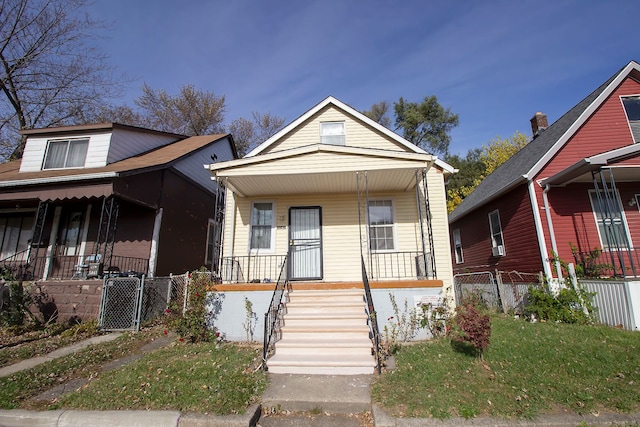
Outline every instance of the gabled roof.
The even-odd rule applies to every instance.
[[[0,188],[24,185],[76,181],[115,177],[139,173],[156,169],[169,167],[175,162],[210,144],[229,136],[234,151],[235,147],[229,134],[217,134],[189,137],[149,151],[145,153],[112,163],[103,167],[44,170],[35,172],[19,172],[20,160],[11,161],[0,165]]]
[[[496,198],[518,185],[534,178],[544,167],[562,148],[565,144],[630,73],[634,72],[640,72],[640,65],[636,61],[631,61],[590,94],[571,109],[482,181],[469,196],[464,199],[449,216],[449,223],[453,222],[470,212]]]
[[[383,126],[346,104],[331,96],[329,96],[322,101],[300,116],[288,125],[248,153],[245,158],[253,157],[262,153],[286,135],[294,130],[300,125],[330,104],[385,135],[405,148],[410,152],[421,154],[429,154],[419,147],[403,138],[394,132]],[[458,171],[450,165],[438,159],[434,155],[435,164],[446,172],[453,173]]]

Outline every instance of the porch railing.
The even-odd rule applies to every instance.
[[[278,328],[278,323],[282,315],[283,304],[282,299],[284,294],[285,288],[288,288],[289,282],[287,272],[287,257],[284,256],[274,291],[268,311],[265,313],[264,326],[263,351],[263,370],[267,370],[266,361],[275,343],[275,335]]]
[[[419,251],[408,251],[404,252],[386,252],[370,253],[370,279],[430,279],[434,278],[430,266],[432,265],[430,253],[424,254]]]
[[[43,278],[45,270],[48,268],[47,279],[59,280],[78,279],[83,279],[87,277],[88,271],[87,267],[83,267],[79,262],[81,258],[85,259],[87,255],[81,257],[76,255],[72,256],[62,256],[58,255],[50,256],[41,255],[37,256],[32,256],[28,262],[26,259],[26,255],[23,251],[0,261],[0,267],[5,267],[14,272],[20,272],[25,280],[38,280]],[[125,275],[132,274],[143,275],[148,275],[148,259],[142,258],[119,256],[111,256],[109,265],[102,264],[101,272],[96,278],[108,273]]]
[[[220,272],[221,278],[223,283],[268,283],[273,282],[278,279],[286,260],[287,255],[251,255],[249,256],[241,256],[223,257]]]
[[[379,375],[381,372],[382,364],[381,359],[380,342],[379,325],[378,327],[377,315],[375,309],[368,279],[364,257],[361,256],[362,272],[362,278],[364,287],[366,304],[367,305],[368,323],[370,328],[376,361],[376,368]]]
[[[578,275],[587,278],[616,277],[636,277],[640,276],[640,250],[632,248],[630,249],[615,249],[604,251],[597,249],[589,252],[577,251],[572,251],[576,265]]]

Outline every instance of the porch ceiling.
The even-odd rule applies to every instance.
[[[355,171],[300,174],[288,174],[284,172],[279,174],[236,176],[228,176],[228,186],[237,194],[244,197],[252,197],[270,195],[297,194],[324,193],[348,193],[357,191],[357,175]],[[394,170],[379,170],[366,172],[368,189],[370,192],[399,191],[407,191],[415,188],[415,169],[396,169]],[[365,191],[365,180],[361,178],[360,183],[361,191]],[[358,172],[363,176],[365,172]]]

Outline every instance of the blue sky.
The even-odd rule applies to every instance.
[[[474,1],[413,0],[409,1],[345,0],[298,1],[236,0],[98,0],[87,10],[91,16],[112,24],[98,42],[109,56],[109,62],[132,79],[120,103],[132,104],[143,84],[175,94],[185,84],[226,97],[226,123],[238,117],[250,118],[253,111],[286,117],[287,124],[330,94],[361,112],[382,100],[392,103],[401,97],[418,102],[428,95],[436,95],[441,104],[460,115],[460,124],[452,133],[451,153],[463,154],[497,136],[507,137],[518,131],[531,136],[529,120],[537,110],[546,113],[550,124],[631,60],[640,60],[640,41],[637,21],[640,11],[638,0]]]

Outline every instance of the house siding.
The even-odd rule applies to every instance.
[[[542,270],[542,263],[536,235],[527,186],[522,184],[501,198],[480,208],[450,225],[451,230],[460,229],[464,259],[464,263],[454,264],[454,274],[478,271],[491,271],[495,270],[537,273]],[[505,249],[505,256],[493,257],[492,250],[488,215],[497,208],[499,212]],[[455,255],[451,252],[453,262],[455,263]],[[451,248],[455,247],[451,241]]]
[[[151,133],[139,132],[123,129],[115,129],[112,136],[106,161],[110,164],[137,155],[168,144],[176,141],[180,138],[172,135],[164,135],[156,133]]]
[[[640,83],[631,78],[626,78],[621,84],[604,102],[588,120],[564,146],[557,154],[540,172],[534,180],[542,179],[553,175],[572,165],[583,158],[633,144],[634,142],[628,123],[625,111],[620,98],[622,96],[640,93]]]
[[[203,166],[210,164],[214,155],[217,156],[217,162],[231,160],[235,159],[231,146],[231,142],[227,137],[211,145],[192,153],[188,156],[176,162],[173,166],[175,170],[199,184],[211,194],[215,194],[216,187],[212,179],[211,173]]]
[[[365,148],[372,148],[396,151],[406,151],[406,149],[382,134],[356,120],[350,115],[330,105],[329,105],[303,123],[296,129],[263,152],[266,153],[280,151],[307,145],[316,144],[320,144],[320,122],[333,121],[345,121],[345,128],[346,146]]]
[[[163,210],[162,221],[159,238],[159,248],[156,272],[156,276],[165,276],[171,273],[179,274],[200,268],[205,264],[205,259],[208,219],[213,217],[214,207],[214,198],[211,193],[200,187],[195,187],[180,175],[168,170],[165,174],[163,182],[164,189],[161,204]],[[149,223],[153,226],[153,219]]]
[[[29,137],[25,146],[25,150],[21,161],[20,172],[32,172],[42,170],[48,142],[54,140],[77,139],[88,138],[89,142],[85,164],[85,168],[102,167],[106,165],[106,160],[109,147],[111,132],[104,132],[102,133],[93,133],[55,136],[37,137]]]

